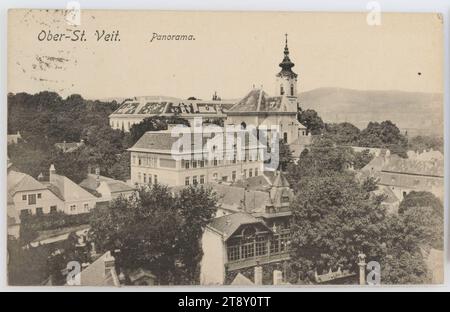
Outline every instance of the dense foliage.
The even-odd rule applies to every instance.
[[[303,152],[298,163],[288,167],[288,177],[294,188],[295,199],[292,205],[293,215],[291,227],[292,233],[291,251],[293,274],[289,277],[293,283],[311,280],[315,270],[319,273],[327,272],[330,268],[334,271],[340,268],[356,271],[358,254],[362,252],[366,254],[368,261],[379,261],[382,273],[381,282],[385,284],[427,282],[429,277],[421,249],[427,241],[429,244],[434,233],[430,233],[432,223],[419,219],[418,211],[408,210],[408,214],[390,215],[381,204],[383,197],[372,194],[376,187],[376,181],[369,179],[361,183],[356,180],[353,172],[348,169],[353,157],[348,148],[338,147],[328,138],[321,138],[314,141],[310,148]]]

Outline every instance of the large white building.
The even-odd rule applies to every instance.
[[[178,186],[196,184],[204,184],[212,182],[230,182],[249,177],[260,175],[264,169],[260,146],[249,144],[247,135],[247,142],[243,147],[242,157],[238,155],[238,145],[233,144],[227,144],[226,139],[230,136],[223,136],[224,140],[216,144],[208,139],[209,133],[203,133],[204,136],[199,146],[192,145],[192,148],[173,150],[180,138],[172,135],[172,129],[164,131],[149,131],[144,134],[129,151],[131,159],[131,181],[133,185],[145,185],[157,183],[165,184],[169,186]],[[218,150],[213,158],[210,153],[205,152],[209,145],[209,150]],[[234,155],[231,159],[226,155]]]

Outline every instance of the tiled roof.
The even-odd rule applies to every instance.
[[[172,97],[162,96],[145,96],[143,97],[137,97],[125,100],[120,106],[112,115],[143,115],[148,116],[170,114],[179,114],[180,116],[195,115],[209,116],[213,117],[222,114],[223,110],[230,108],[236,102],[232,101],[215,101],[193,100],[184,100]]]
[[[110,190],[112,193],[121,192],[126,192],[134,190],[133,187],[129,186],[129,185],[122,181],[103,176],[99,176],[99,182],[105,182],[109,186]],[[97,185],[97,176],[94,174],[88,174],[87,176],[79,185],[84,188],[88,190],[96,190],[98,186]]]
[[[7,174],[7,186],[9,195],[12,196],[17,192],[39,190],[46,189],[45,185],[44,185],[29,175],[27,174],[11,170]]]
[[[154,150],[171,151],[173,144],[180,138],[176,137],[172,137],[170,132],[164,131],[149,131],[144,134],[134,145],[130,150],[140,150],[138,149],[147,150]]]
[[[389,161],[384,164],[381,171],[398,172],[412,174],[444,177],[444,164],[443,160],[427,161],[423,161],[412,159],[405,159],[401,158],[396,155],[391,155]]]
[[[232,214],[213,219],[211,223],[207,225],[217,231],[223,235],[225,239],[228,239],[235,231],[239,229],[240,226],[248,224],[261,224],[265,227],[267,226],[260,220],[247,213],[241,212]]]
[[[224,208],[231,208],[236,210],[240,209],[248,213],[255,213],[259,212],[261,213],[265,211],[266,205],[271,205],[271,201],[269,192],[265,191],[250,190],[246,190],[243,188],[224,184],[214,183],[210,183],[209,186],[211,186],[218,196],[219,202]],[[245,204],[243,203],[245,198]]]

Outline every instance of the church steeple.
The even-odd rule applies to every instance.
[[[285,34],[285,38],[284,57],[282,61],[279,65],[281,67],[281,71],[276,75],[276,94],[283,96],[285,95],[291,97],[297,97],[297,74],[291,70],[295,65],[290,59],[289,55],[288,40],[288,36],[289,35]]]
[[[294,68],[295,64],[290,60],[289,56],[288,39],[288,34],[285,34],[285,40],[284,57],[282,61],[279,65],[280,66],[282,70],[277,74],[277,77],[283,77],[296,78],[297,74],[291,70],[293,66]]]

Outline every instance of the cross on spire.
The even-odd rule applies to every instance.
[[[279,65],[282,69],[278,74],[277,76],[282,76],[293,77],[293,78],[297,77],[297,74],[292,71],[292,66],[293,68],[295,64],[291,61],[289,57],[288,40],[288,35],[289,34],[285,33],[285,40],[284,57],[282,61]]]

